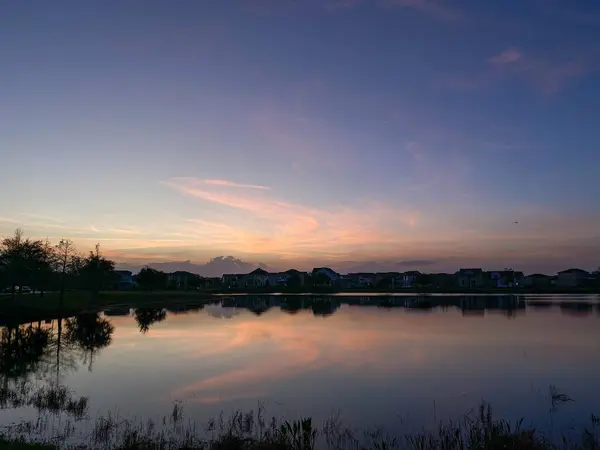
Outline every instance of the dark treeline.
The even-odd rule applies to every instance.
[[[83,289],[88,290],[94,294],[98,294],[101,290],[110,288],[115,281],[114,262],[106,258],[101,254],[99,245],[92,251],[85,255],[79,253],[71,240],[63,239],[54,246],[49,240],[34,240],[24,237],[22,230],[17,229],[13,236],[7,237],[0,242],[0,285],[6,292],[11,293],[13,297],[23,293],[24,289],[38,291],[42,297],[47,290],[59,291],[62,297],[66,289]]]

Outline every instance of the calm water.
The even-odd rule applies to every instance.
[[[51,339],[38,361],[2,377],[7,386],[23,380],[39,384],[59,380],[81,396],[89,396],[91,417],[113,410],[126,417],[157,417],[170,413],[174,400],[183,401],[185,417],[203,422],[223,411],[256,409],[262,401],[268,414],[288,418],[310,416],[320,421],[339,411],[344,421],[357,427],[381,426],[410,431],[442,419],[460,417],[484,400],[492,404],[497,414],[510,419],[526,418],[540,427],[576,427],[589,422],[590,413],[600,414],[600,305],[598,296],[446,297],[417,297],[343,296],[312,301],[311,297],[241,296],[201,308],[178,307],[176,311],[146,310],[141,311],[117,310],[82,320],[65,319],[60,322],[62,342],[57,346],[58,319],[40,325],[49,331]],[[26,408],[0,411],[0,423],[4,424],[33,416],[34,412]],[[550,384],[575,400],[551,411]],[[3,343],[9,330],[3,329]]]

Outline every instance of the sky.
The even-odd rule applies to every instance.
[[[35,238],[71,238],[82,252],[99,243],[106,254],[123,265],[187,261],[199,271],[232,271],[236,268],[262,266],[273,270],[327,266],[340,270],[400,270],[453,271],[461,267],[552,272],[570,267],[592,269],[600,265],[600,126],[600,4],[591,1],[527,0],[516,1],[442,0],[267,0],[48,2],[10,0],[0,5],[0,145],[2,173],[0,196],[0,235],[10,235],[17,226]]]

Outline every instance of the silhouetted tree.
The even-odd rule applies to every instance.
[[[140,271],[136,277],[136,281],[139,287],[145,290],[164,289],[167,287],[168,279],[168,275],[164,272],[147,267],[143,267]]]
[[[286,284],[288,288],[296,290],[300,289],[302,286],[302,280],[300,276],[295,274],[288,278]]]
[[[114,331],[114,326],[107,320],[99,317],[98,313],[87,313],[68,320],[65,325],[66,331],[65,336],[68,341],[83,351],[85,356],[84,363],[89,355],[89,371],[92,371],[93,359],[98,350],[109,346],[112,341],[112,335]]]
[[[46,242],[24,238],[22,230],[17,229],[12,237],[8,237],[2,240],[0,244],[0,266],[5,282],[11,286],[13,297],[15,293],[15,287],[19,285],[19,293],[21,293],[23,285],[29,285],[33,283],[44,283],[45,279],[51,271],[51,256],[49,246]]]
[[[377,282],[376,287],[380,289],[386,289],[391,287],[393,283],[393,278],[391,275],[387,275]]]
[[[140,331],[144,334],[148,332],[152,324],[165,320],[166,316],[166,309],[141,308],[137,308],[135,311],[135,318],[138,324]]]
[[[54,248],[54,266],[57,273],[58,273],[60,286],[60,304],[62,305],[65,289],[71,284],[81,268],[81,258],[77,253],[73,241],[66,239],[62,239]]]
[[[418,289],[424,289],[428,287],[432,284],[432,278],[429,274],[425,274],[421,273],[416,278],[414,282],[414,283]]]
[[[89,256],[84,260],[83,267],[81,267],[80,272],[83,280],[88,289],[92,292],[93,295],[97,295],[102,290],[111,286],[115,279],[114,272],[114,262],[105,258],[100,252],[100,246],[97,244],[94,251],[90,251]]]

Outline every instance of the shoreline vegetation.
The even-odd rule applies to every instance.
[[[57,388],[57,393],[50,389],[34,394],[24,405],[34,406],[38,412],[38,419],[5,426],[0,429],[0,450],[34,450],[68,448],[83,450],[93,449],[116,450],[314,450],[495,450],[505,449],[526,450],[600,450],[600,418],[591,413],[589,424],[580,430],[570,429],[566,435],[561,430],[557,436],[554,429],[543,433],[522,419],[515,422],[494,418],[490,404],[482,403],[477,409],[455,421],[441,421],[431,428],[425,428],[413,433],[398,433],[380,428],[361,430],[346,426],[337,414],[319,425],[310,418],[288,420],[265,416],[264,406],[260,403],[257,411],[234,412],[226,419],[223,414],[210,420],[203,426],[194,421],[184,420],[183,403],[175,402],[171,413],[158,420],[149,419],[133,421],[111,414],[92,419],[86,416],[88,407],[87,399],[76,399],[65,388]],[[573,401],[568,397],[553,391],[550,386],[551,400],[554,410],[558,404]],[[88,424],[84,433],[79,432],[77,424]],[[17,407],[23,405],[13,398],[9,406]]]

